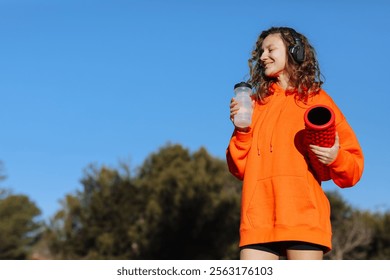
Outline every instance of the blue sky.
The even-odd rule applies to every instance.
[[[353,206],[374,211],[390,210],[390,188],[387,176],[390,172],[390,153],[388,147],[390,140],[389,111],[389,50],[390,2],[384,0],[360,1],[319,1],[201,0],[195,1],[161,0],[0,0],[0,119],[1,123],[0,158],[4,165],[7,178],[0,186],[12,189],[15,194],[27,194],[43,212],[43,217],[51,217],[60,207],[59,200],[81,188],[80,180],[89,164],[97,164],[117,168],[120,161],[125,161],[133,168],[139,166],[147,156],[169,142],[178,143],[193,151],[203,146],[214,156],[224,159],[225,151],[233,128],[229,120],[229,102],[233,94],[233,85],[247,77],[248,72],[247,61],[259,33],[272,26],[289,26],[306,35],[316,49],[322,73],[325,77],[324,89],[332,96],[357,134],[365,155],[365,171],[362,179],[355,188],[341,190],[342,196]],[[324,184],[324,190],[338,189],[332,182]]]

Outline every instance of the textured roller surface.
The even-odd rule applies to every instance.
[[[335,127],[335,116],[333,111],[330,107],[323,105],[316,105],[311,107],[306,111],[304,115],[305,129],[305,143],[307,146],[311,144],[323,147],[332,147],[334,143],[336,130]],[[321,163],[313,152],[308,148],[308,156],[310,164],[316,176],[319,180],[324,181],[330,180],[329,168],[325,165]]]

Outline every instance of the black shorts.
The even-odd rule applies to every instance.
[[[321,251],[325,253],[328,249],[324,246],[312,243],[300,241],[280,241],[278,242],[274,242],[254,244],[247,245],[240,247],[240,250],[245,249],[251,249],[269,252],[279,256],[286,256],[287,250],[304,250]]]

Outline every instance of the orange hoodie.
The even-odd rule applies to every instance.
[[[327,93],[322,90],[305,104],[296,100],[295,95],[287,95],[283,89],[274,83],[273,87],[274,93],[264,105],[256,102],[249,132],[234,131],[227,150],[227,162],[231,173],[243,181],[241,209],[240,240],[240,246],[251,244],[279,241],[304,241],[322,245],[331,250],[331,239],[330,206],[319,181],[315,178],[308,165],[307,152],[303,143],[304,129],[304,113],[311,106],[317,104],[327,105],[334,110],[336,121],[336,129],[339,135],[340,147],[337,157],[329,166],[332,180],[341,188],[350,187],[354,185],[359,181],[363,171],[363,156],[361,148],[355,135],[342,113]]]

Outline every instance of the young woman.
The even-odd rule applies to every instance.
[[[321,182],[312,170],[307,154],[309,149],[317,156],[318,160],[329,168],[330,176],[334,183],[343,188],[353,186],[359,181],[363,171],[363,154],[355,134],[340,110],[331,98],[321,87],[322,83],[319,68],[314,49],[309,43],[306,37],[287,27],[273,27],[261,33],[249,60],[250,76],[248,81],[254,88],[252,124],[246,128],[235,128],[227,150],[227,162],[231,173],[243,181],[240,234],[240,259],[278,259],[282,256],[292,259],[323,259],[323,254],[331,250],[330,204],[321,187]],[[309,107],[318,104],[326,105],[334,111],[336,125],[335,144],[329,148],[311,145],[307,146],[304,142],[305,129],[304,114]],[[233,119],[239,108],[238,103],[233,98],[230,104],[230,118]]]

